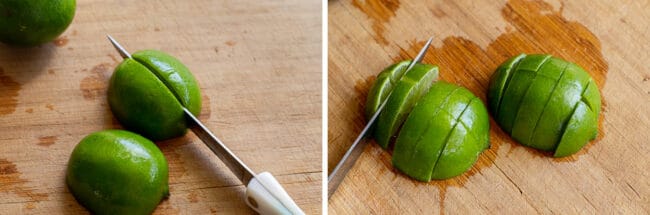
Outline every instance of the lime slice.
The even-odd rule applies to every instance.
[[[432,85],[430,89],[424,97],[418,102],[409,115],[400,131],[395,143],[392,160],[393,166],[413,178],[420,181],[430,181],[432,172],[439,155],[444,146],[445,137],[453,127],[454,117],[448,113],[440,114],[442,108],[446,106],[454,92],[458,90],[457,86],[439,81]]]
[[[537,74],[537,70],[551,57],[548,55],[528,55],[520,61],[517,67],[513,68],[511,81],[505,87],[503,97],[498,112],[498,116],[496,120],[499,121],[501,126],[506,132],[511,133],[517,112],[521,104],[521,101],[529,88],[533,80]]]
[[[555,150],[568,121],[575,108],[576,104],[581,100],[582,94],[590,78],[587,73],[578,69],[577,65],[570,63],[562,74],[557,86],[554,90],[549,101],[545,107],[543,112],[534,130],[530,145],[534,148],[546,151],[550,151]]]
[[[522,59],[526,57],[525,53],[509,59],[505,62],[500,65],[493,74],[490,80],[488,92],[489,108],[495,117],[495,118],[499,116],[498,110],[503,97],[503,94],[505,90],[505,87],[512,78],[512,68],[517,66]]]
[[[368,93],[365,108],[365,113],[366,119],[370,119],[370,118],[377,110],[381,104],[386,98],[393,89],[396,84],[402,76],[410,61],[403,61],[392,65],[383,70],[377,77],[373,85],[370,89]]]
[[[595,137],[595,133],[597,130],[597,119],[595,114],[584,102],[579,102],[576,107],[566,127],[554,154],[555,157],[562,157],[571,155],[579,151],[587,142]]]
[[[422,64],[416,64],[412,69],[405,74],[394,88],[391,95],[388,99],[386,106],[382,113],[378,117],[376,126],[374,130],[373,135],[378,144],[384,148],[387,147],[392,136],[396,134],[398,128],[404,121],[416,102],[429,88],[434,80],[436,80],[438,75],[438,70],[437,66]]]
[[[535,127],[541,116],[543,111],[550,99],[551,95],[559,82],[561,76],[568,64],[567,62],[556,58],[552,58],[538,70],[537,77],[535,77],[521,102],[521,104],[515,118],[512,131],[512,138],[525,145],[529,145]]]

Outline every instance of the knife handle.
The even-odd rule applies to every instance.
[[[261,215],[274,214],[285,214],[304,215],[304,213],[297,205],[280,184],[269,172],[262,172],[251,179],[247,187],[246,194],[246,202],[250,207]]]

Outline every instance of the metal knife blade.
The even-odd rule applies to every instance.
[[[210,149],[243,183],[246,186],[250,181],[256,174],[246,165],[231,151],[227,148],[223,142],[219,139],[204,125],[190,112],[187,108],[183,107],[183,111],[184,111],[189,123],[190,123],[189,127]]]
[[[369,120],[366,125],[334,169],[328,176],[328,199],[331,197],[345,177],[348,172],[354,164],[361,154],[368,142],[367,135],[386,105],[388,100],[392,94],[392,91],[381,104],[377,110]],[[431,43],[433,38],[431,37],[413,60],[409,64],[404,73],[403,77],[412,69],[414,65],[422,60]]]

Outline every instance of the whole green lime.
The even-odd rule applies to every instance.
[[[108,101],[113,114],[124,127],[153,140],[163,140],[184,135],[187,130],[187,122],[182,108],[185,107],[195,115],[199,115],[201,108],[201,98],[200,89],[193,75],[179,60],[163,52],[152,50],[146,50],[134,53],[131,58],[124,60],[115,70],[110,80],[108,90]]]
[[[71,22],[74,16],[76,8],[76,0],[2,0],[0,3],[0,41],[8,44],[24,46],[33,46],[48,42],[53,40],[65,31]]]
[[[536,54],[530,55],[522,54],[508,60],[498,67],[491,79],[488,92],[489,107],[494,116],[495,120],[503,130],[511,135],[513,139],[524,145],[545,151],[554,151],[554,156],[559,157],[567,156],[576,153],[588,142],[596,137],[598,117],[601,107],[601,99],[596,83],[586,71],[576,64],[545,54]]]
[[[98,214],[149,214],[154,210],[161,200],[169,195],[168,180],[168,165],[163,155],[153,142],[137,134],[122,130],[104,130],[87,135],[74,149],[68,163],[66,182],[74,197],[84,206],[93,213]]]
[[[393,155],[393,165],[398,169],[416,180],[427,181],[434,179],[447,179],[461,174],[468,170],[476,161],[481,152],[489,147],[489,119],[487,111],[481,100],[465,88],[444,82],[438,81],[432,85],[428,92],[419,100],[406,120],[396,140]]]

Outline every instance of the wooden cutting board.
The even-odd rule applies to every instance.
[[[110,34],[131,52],[143,49],[158,49],[175,56],[187,65],[198,80],[202,90],[203,108],[200,119],[255,171],[269,171],[276,177],[303,210],[310,214],[320,213],[322,208],[321,117],[321,5],[315,1],[217,1],[211,0],[159,1],[77,0],[77,12],[72,25],[56,41],[33,48],[18,48],[0,45],[0,214],[69,214],[88,213],[75,200],[64,183],[67,162],[74,146],[85,136],[97,130],[122,127],[112,116],[106,100],[106,86],[113,69],[121,60],[104,35]],[[245,187],[196,136],[190,133],[184,137],[158,143],[169,163],[171,196],[157,207],[156,214],[253,214],[243,201]]]
[[[650,46],[650,3],[646,1],[594,1],[522,0],[476,1],[468,0],[446,1],[341,0],[328,2],[329,15],[328,132],[328,171],[333,168],[365,124],[362,114],[366,95],[375,75],[385,67],[400,60],[413,58],[429,36],[436,38],[423,62],[440,65],[440,79],[466,87],[486,102],[486,91],[490,76],[501,62],[520,53],[549,53],[582,65],[597,81],[604,103],[600,121],[598,138],[574,156],[558,159],[520,145],[511,139],[491,120],[491,148],[483,153],[470,171],[453,179],[423,183],[412,180],[391,167],[391,154],[374,143],[368,146],[336,192],[328,201],[330,214],[501,214],[558,214],[646,214],[650,212],[649,142],[650,134],[650,67],[648,63]]]

